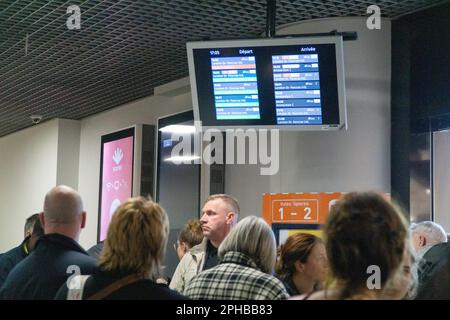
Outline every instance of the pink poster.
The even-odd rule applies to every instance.
[[[132,196],[133,155],[133,137],[128,137],[122,139],[109,142],[103,144],[103,159],[101,211],[100,241],[103,241],[106,237],[109,224],[113,215],[118,207],[129,198]]]

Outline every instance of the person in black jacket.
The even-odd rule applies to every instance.
[[[92,300],[109,299],[115,300],[138,299],[160,300],[185,299],[187,298],[167,287],[156,283],[156,279],[160,276],[160,269],[166,246],[169,231],[168,218],[164,210],[156,203],[141,197],[129,200],[121,205],[113,215],[99,260],[97,272],[89,276],[75,276],[67,284],[63,284],[55,298],[73,300],[88,299]]]
[[[450,243],[446,242],[444,243],[440,243],[433,246],[426,252],[419,263],[419,284],[416,300],[450,300]]]
[[[0,287],[2,286],[8,275],[11,270],[20,262],[30,254],[35,247],[36,243],[40,236],[42,236],[44,232],[40,223],[39,218],[39,214],[34,214],[26,219],[24,230],[24,239],[20,245],[1,255],[0,256]]]
[[[44,203],[44,211],[40,215],[40,220],[45,233],[38,241],[34,251],[11,271],[0,291],[0,299],[53,299],[59,288],[72,273],[91,274],[95,268],[95,260],[87,255],[84,249],[77,244],[81,229],[85,227],[86,216],[80,195],[70,187],[64,186],[57,186],[47,193]]]
[[[89,249],[87,251],[88,254],[92,257],[98,261],[99,258],[104,245],[104,241],[100,241],[100,242],[93,246]]]

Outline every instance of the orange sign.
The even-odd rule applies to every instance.
[[[322,236],[321,228],[326,222],[330,209],[345,193],[338,192],[332,193],[296,193],[274,194],[263,194],[262,216],[268,224],[272,226],[276,238],[277,244],[281,244],[285,242],[288,237],[298,232],[306,233],[310,233],[320,237]],[[384,194],[386,199],[390,199],[390,194]]]
[[[283,224],[324,224],[327,218],[330,207],[339,199],[343,196],[344,193],[337,192],[333,193],[298,193],[276,194],[263,194],[263,218],[271,225],[272,223]]]

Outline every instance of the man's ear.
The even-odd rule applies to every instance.
[[[85,228],[86,220],[86,212],[84,211],[82,212],[81,223],[81,229]]]
[[[227,224],[231,224],[229,225],[233,224],[233,223],[235,219],[235,213],[231,211],[229,212],[228,212],[226,216],[226,220]]]
[[[427,245],[427,241],[425,236],[421,235],[419,235],[419,243],[420,247],[423,247]]]

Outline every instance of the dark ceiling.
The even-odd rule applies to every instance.
[[[0,0],[0,137],[32,125],[30,116],[36,114],[44,115],[44,120],[55,118],[79,119],[126,103],[153,94],[153,87],[184,77],[188,74],[185,46],[185,42],[191,40],[257,37],[264,32],[266,20],[266,0],[209,0],[153,0],[149,1],[125,0],[74,0],[70,1],[30,0]],[[367,7],[375,2],[381,9],[382,16],[393,18],[444,2],[431,0],[377,1],[308,1],[278,0],[276,24],[280,25],[308,19],[341,16],[365,16]],[[81,30],[67,30],[66,21],[70,14],[66,13],[68,6],[76,4],[81,7]]]

